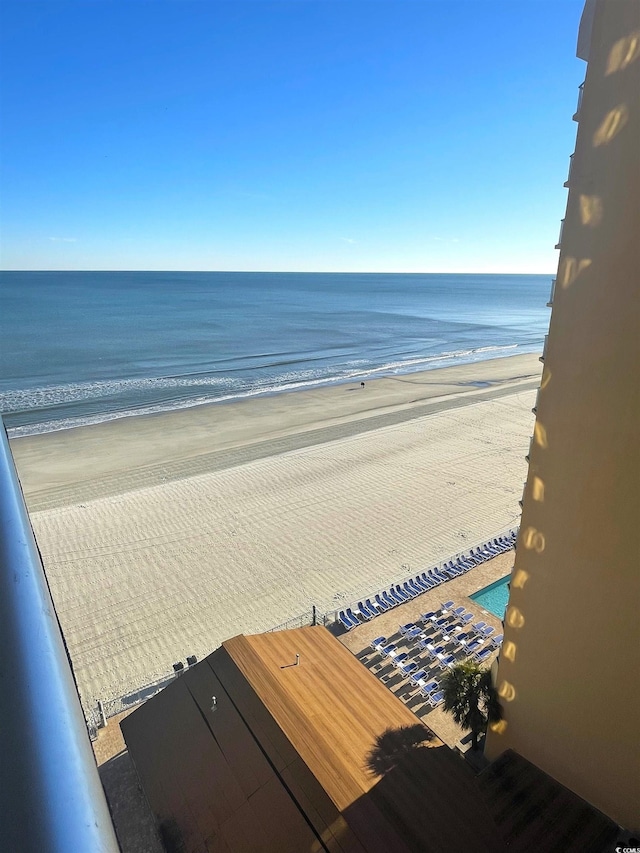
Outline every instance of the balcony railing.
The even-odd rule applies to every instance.
[[[566,189],[570,186],[575,154],[575,153],[570,155],[569,162],[569,167],[567,176],[567,180],[566,180],[563,185]]]
[[[532,411],[533,414],[537,416],[539,399],[540,393],[540,389],[538,389],[536,396],[535,404],[531,411]]]
[[[583,97],[584,91],[584,82],[579,86],[578,95],[578,100],[575,113],[572,117],[574,121],[579,121],[580,112],[582,104]]]
[[[547,303],[547,307],[552,307],[555,294],[556,281],[555,277],[552,281],[551,289],[550,293],[549,300]]]
[[[565,219],[562,219],[560,225],[560,230],[558,239],[558,243],[555,245],[555,249],[561,249],[563,231],[564,227]]]
[[[523,507],[524,500],[526,492],[527,482],[526,480],[523,484],[523,490],[521,499],[518,502],[521,509],[523,508]]]
[[[116,853],[119,849],[94,758],[70,663],[11,455],[4,425],[0,421],[0,766],[5,785],[0,800],[0,849],[25,853]]]
[[[534,435],[530,436],[530,441],[528,451],[525,457],[525,461],[530,462],[530,456],[534,441]]]
[[[548,335],[545,335],[542,354],[539,358],[539,361],[543,363],[545,362],[547,345],[548,339]]]

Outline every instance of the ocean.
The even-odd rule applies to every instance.
[[[548,327],[551,275],[367,274],[201,272],[1,272],[0,277],[0,411],[11,436],[34,434],[117,418],[354,380],[411,372],[540,350]]]

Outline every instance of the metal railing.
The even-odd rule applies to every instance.
[[[534,442],[534,438],[533,434],[530,438],[529,446],[528,451],[525,457],[525,461],[530,462],[530,457]]]
[[[564,227],[565,219],[562,219],[560,225],[560,230],[557,244],[555,245],[555,249],[561,249],[563,232]]]
[[[579,86],[578,93],[578,99],[576,109],[572,119],[575,121],[579,121],[579,117],[582,104],[583,97],[584,91],[584,82]]]
[[[556,282],[557,279],[555,277],[552,281],[550,294],[549,299],[547,303],[547,307],[552,307],[554,301]]]
[[[548,335],[545,335],[544,339],[543,350],[541,356],[539,357],[539,361],[543,363],[545,362],[546,356],[546,352],[548,339]]]
[[[0,420],[0,650],[0,848],[21,853],[112,853],[118,853],[119,848],[95,761],[71,666],[15,469],[4,425]]]
[[[575,153],[570,155],[569,162],[569,166],[566,180],[563,185],[566,189],[570,186],[572,173],[574,162]]]

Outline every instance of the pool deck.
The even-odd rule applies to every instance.
[[[453,600],[456,606],[463,605],[477,617],[474,621],[482,620],[494,627],[494,634],[502,633],[502,623],[499,618],[468,597],[474,593],[510,574],[514,560],[514,551],[511,550],[475,567],[464,575],[447,582],[353,629],[338,636],[339,640],[348,648],[375,674],[448,746],[453,747],[468,734],[456,724],[450,714],[443,711],[442,706],[432,709],[420,695],[408,679],[402,678],[397,670],[370,648],[371,641],[378,636],[383,636],[400,647],[404,641],[398,630],[399,626],[417,620],[422,613],[439,609],[444,601]],[[497,654],[497,650],[488,659],[487,666],[491,666]]]

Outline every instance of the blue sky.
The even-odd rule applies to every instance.
[[[583,0],[366,0],[218,2],[214,0],[22,2],[0,4],[0,185],[1,267],[5,269],[99,269],[381,271],[553,273],[558,262],[554,247],[566,202],[565,180],[577,128],[571,119],[586,66],[574,54]]]

